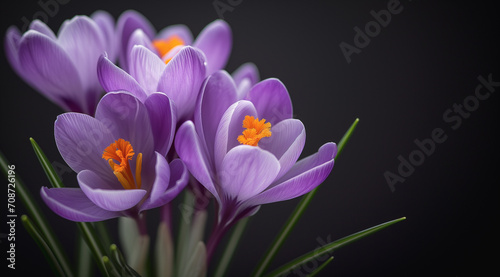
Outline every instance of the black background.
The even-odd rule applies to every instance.
[[[456,103],[462,104],[465,98],[474,94],[480,76],[492,75],[493,80],[500,81],[498,11],[493,5],[468,2],[401,0],[402,12],[392,16],[391,20],[348,64],[338,45],[343,42],[353,45],[354,27],[364,28],[373,18],[369,11],[387,9],[387,1],[270,1],[243,0],[231,10],[222,14],[233,30],[233,50],[226,69],[231,72],[243,63],[251,61],[259,67],[261,78],[277,77],[287,86],[294,105],[294,115],[303,121],[308,132],[303,156],[312,154],[326,141],[338,142],[355,118],[361,118],[358,127],[334,168],[272,264],[273,268],[321,245],[318,241],[334,240],[380,223],[404,216],[406,220],[376,234],[349,245],[334,253],[334,260],[320,276],[468,276],[498,273],[498,232],[495,226],[498,220],[497,140],[498,92],[481,102],[455,131],[442,115]],[[0,139],[1,150],[16,167],[17,176],[25,181],[73,259],[76,228],[74,224],[54,215],[42,203],[38,193],[40,187],[49,185],[29,142],[29,137],[35,138],[52,161],[64,163],[56,148],[53,137],[53,122],[61,110],[23,82],[13,71],[2,53],[0,57],[2,77]],[[46,22],[55,31],[65,19],[78,14],[88,15],[99,9],[107,10],[116,18],[126,9],[136,9],[148,17],[157,30],[171,24],[185,23],[196,36],[205,25],[219,18],[212,1],[91,1],[73,0],[59,7],[59,12]],[[299,200],[266,205],[253,217],[232,263],[229,276],[247,276]],[[392,193],[384,177],[386,171],[397,172],[399,154],[406,158],[417,148],[413,141],[427,139],[434,128],[442,128],[447,137],[403,183],[398,183]],[[34,270],[41,275],[51,275],[50,270],[40,251],[21,225],[18,218],[16,229],[16,271],[8,270],[6,258],[2,258],[1,267],[10,276],[20,276]],[[23,26],[22,17],[30,19],[42,8],[34,1],[8,1],[1,6],[1,30],[4,34],[9,25]],[[76,186],[75,173],[65,173],[62,177],[67,186]],[[2,204],[0,212],[6,222],[7,206]],[[25,212],[17,198],[17,216]],[[2,257],[6,256],[6,239],[2,238]],[[108,225],[114,233],[117,220],[110,220]],[[7,233],[7,224],[1,224],[1,233]],[[6,187],[1,200],[6,203]]]

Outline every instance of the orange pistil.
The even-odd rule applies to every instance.
[[[178,36],[177,35],[173,35],[165,39],[158,39],[153,41],[152,43],[158,52],[160,56],[161,57],[165,56],[170,51],[177,46],[183,45],[185,44],[183,40]],[[172,59],[169,59],[164,62],[167,63]]]
[[[132,146],[130,142],[120,138],[114,142],[109,145],[104,151],[102,157],[103,159],[107,160],[113,172],[119,181],[125,189],[137,189],[141,187],[142,154],[142,153],[137,154],[136,165],[135,180],[130,167],[129,162],[133,157],[135,153]]]
[[[270,129],[272,124],[268,122],[266,124],[265,119],[260,120],[251,116],[246,115],[243,121],[243,128],[247,128],[242,132],[242,135],[238,136],[237,140],[242,144],[254,146],[258,146],[258,142],[265,137],[270,137],[272,133],[271,133]]]

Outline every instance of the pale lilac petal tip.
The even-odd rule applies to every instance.
[[[293,109],[289,93],[283,83],[279,79],[271,78],[262,81],[258,83],[250,89],[246,99],[253,102],[261,118],[265,118],[269,122],[276,124],[285,119],[292,118],[293,114]]]
[[[95,173],[89,170],[83,170],[77,176],[78,182],[82,190],[85,194],[94,204],[103,209],[110,211],[123,211],[132,208],[140,202],[147,192],[146,190],[140,189],[128,189],[111,187],[110,182],[104,180]]]
[[[155,29],[145,16],[134,10],[127,10],[121,14],[118,20],[117,25],[117,31],[119,38],[119,42],[121,46],[119,59],[121,67],[128,71],[128,54],[127,49],[129,40],[131,36],[136,29],[141,29],[150,39],[154,38],[156,32]]]
[[[194,43],[193,46],[198,48],[204,52],[207,58],[207,73],[210,74],[223,68],[228,61],[232,46],[232,33],[228,24],[222,20],[216,20],[205,27],[200,33]]]
[[[181,24],[177,24],[175,25],[171,25],[166,27],[159,32],[158,33],[157,38],[160,39],[167,39],[172,36],[175,35],[182,39],[184,43],[184,45],[191,45],[193,41],[193,37],[191,32],[189,28],[185,25]]]
[[[40,191],[41,198],[51,210],[60,216],[66,219],[77,222],[90,222],[101,221],[121,216],[121,212],[115,212],[102,209],[97,206],[91,201],[86,196],[81,189],[75,188],[52,188],[42,187]]]
[[[178,120],[185,120],[192,117],[196,103],[194,99],[197,99],[201,85],[206,75],[206,70],[204,56],[200,51],[190,46],[186,46],[168,63],[159,82],[157,91],[167,94],[174,102],[177,108],[178,113]]]
[[[283,201],[297,197],[309,192],[323,182],[329,176],[334,164],[334,157],[336,153],[336,145],[333,143],[327,143],[320,148],[317,153],[310,156],[300,161],[286,174],[266,190],[252,198],[245,204],[252,206],[275,202]]]
[[[147,95],[145,91],[135,79],[126,72],[117,66],[108,59],[106,55],[101,55],[98,62],[97,69],[97,74],[101,85],[106,92],[127,91],[131,93],[143,102],[146,99]]]

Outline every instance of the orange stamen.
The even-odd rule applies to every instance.
[[[238,136],[237,140],[242,144],[254,146],[258,146],[258,142],[265,137],[270,137],[272,134],[270,130],[272,124],[268,122],[266,124],[265,119],[260,120],[251,116],[246,115],[243,121],[243,128],[247,128],[242,132],[242,135]]]
[[[177,35],[173,35],[165,39],[158,39],[153,41],[152,43],[158,52],[160,56],[161,57],[165,56],[171,50],[177,46],[185,44],[183,40],[178,36]],[[172,59],[169,59],[164,62],[167,63]]]
[[[120,138],[114,142],[109,145],[103,152],[102,158],[108,161],[110,166],[118,180],[126,190],[127,189],[141,188],[141,181],[142,157],[142,153],[139,153],[136,160],[136,167],[135,182],[129,162],[133,157],[135,153],[132,146],[130,142]]]

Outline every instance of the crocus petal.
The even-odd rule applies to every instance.
[[[58,42],[67,53],[70,58],[78,69],[82,82],[82,84],[87,91],[90,90],[100,92],[100,88],[96,72],[96,68],[99,57],[106,51],[106,42],[103,34],[96,23],[86,16],[75,16],[75,17],[62,26],[58,35]]]
[[[155,170],[155,179],[150,188],[143,187],[150,192],[149,201],[155,202],[162,194],[168,187],[171,174],[171,171],[168,163],[166,160],[165,156],[163,156],[157,152],[155,152],[156,159]]]
[[[175,25],[171,25],[166,27],[159,32],[156,37],[158,39],[167,39],[174,35],[175,35],[182,39],[184,43],[184,45],[191,45],[193,40],[192,34],[188,27],[182,24],[177,24]]]
[[[46,24],[41,21],[37,19],[36,19],[30,23],[29,29],[32,30],[36,31],[45,35],[52,39],[56,40],[57,39],[54,33]]]
[[[65,113],[57,117],[54,129],[54,133],[56,144],[61,155],[66,162],[74,171],[78,172],[87,169],[97,172],[102,176],[108,180],[117,180],[111,171],[107,162],[101,158],[104,149],[112,143],[115,139],[110,131],[104,124],[92,117],[84,114],[76,113]]]
[[[142,29],[136,29],[129,38],[128,43],[126,50],[127,55],[128,69],[129,73],[131,67],[130,62],[132,49],[136,46],[140,45],[148,49],[156,55],[157,55],[157,50],[154,48],[150,38],[148,36]]]
[[[177,119],[176,118],[176,109],[172,101],[164,93],[153,93],[148,97],[144,103],[148,111],[151,124],[155,147],[155,150],[164,156],[167,154],[173,142],[176,126]]]
[[[130,55],[129,64],[129,70],[130,74],[145,90],[146,94],[150,95],[149,94],[157,91],[158,82],[162,74],[165,69],[166,65],[157,55],[145,47],[140,45],[137,45],[132,48]]]
[[[226,64],[230,54],[232,45],[232,34],[229,26],[224,20],[215,20],[215,21],[206,26],[200,33],[192,46],[199,48],[206,55],[207,61],[207,73],[208,75],[223,68]]]
[[[221,191],[230,199],[237,199],[237,201],[244,201],[266,189],[273,181],[276,177],[280,169],[279,161],[269,152],[253,146],[241,145],[230,150],[224,158],[218,173],[221,185]]]
[[[65,50],[53,40],[47,36],[35,31],[31,30],[23,35],[19,44],[19,65],[25,78],[36,88],[51,100],[62,102],[62,99],[69,101],[73,101],[74,105],[80,105],[84,106],[85,100],[84,92],[78,71]]]
[[[131,189],[117,188],[111,185],[112,183],[104,180],[91,170],[85,170],[78,173],[77,177],[80,187],[85,194],[94,204],[103,209],[110,211],[123,211],[131,208],[138,204],[142,199],[146,195],[147,191],[143,189]],[[119,183],[117,180],[113,183]]]
[[[279,161],[281,166],[281,170],[277,177],[278,179],[289,170],[295,163],[299,157],[303,149],[305,143],[306,135],[304,126],[300,120],[294,119],[286,119],[271,127],[272,135],[270,137],[263,139],[259,142],[259,146],[263,149],[267,150],[274,154]]]
[[[98,10],[91,15],[91,17],[94,21],[99,27],[103,35],[105,40],[106,50],[108,55],[112,61],[115,61],[118,55],[118,38],[116,34],[115,27],[115,23],[113,17],[107,12],[102,10]]]
[[[323,182],[329,176],[334,164],[334,159],[337,149],[336,145],[333,143],[325,143],[318,151],[318,152],[300,161],[287,173],[266,190],[249,200],[246,205],[252,206],[287,200],[297,197],[309,192]]]
[[[19,44],[21,39],[21,35],[19,30],[16,26],[12,26],[7,29],[4,44],[4,46],[7,58],[10,64],[19,76],[23,77],[23,72],[20,67],[19,62],[18,52]]]
[[[97,69],[97,74],[102,87],[107,92],[123,91],[127,91],[131,93],[142,101],[144,101],[147,96],[144,90],[135,79],[123,70],[114,64],[108,59],[107,55],[101,55],[98,62]]]
[[[170,179],[165,181],[169,182],[168,183],[168,187],[165,187],[164,184],[161,184],[161,189],[156,189],[155,193],[156,197],[149,197],[141,206],[140,211],[151,209],[162,206],[171,201],[185,188],[188,183],[189,177],[189,173],[186,167],[183,162],[179,159],[175,159],[168,165],[166,165],[170,167]],[[153,190],[155,190],[156,182],[153,186]]]
[[[265,119],[273,124],[277,124],[279,121],[293,117],[293,112],[291,100],[287,90],[283,83],[277,79],[271,78],[258,83],[250,89],[246,99],[254,103],[260,117]]]
[[[151,126],[147,109],[141,101],[132,95],[124,92],[113,92],[105,95],[101,100],[97,108],[95,118],[104,123],[113,134],[116,139],[121,138],[131,143],[135,153],[143,153],[143,170],[148,168],[153,165],[147,162],[152,162],[154,150],[154,140],[152,134]]]
[[[81,189],[75,188],[52,188],[42,187],[40,193],[42,199],[53,212],[66,219],[77,222],[92,222],[105,220],[121,216],[122,213],[105,210],[97,206],[91,201],[88,198]]]
[[[118,20],[117,25],[117,32],[120,37],[119,40],[121,46],[119,59],[121,67],[128,71],[128,51],[127,53],[129,39],[136,29],[141,29],[151,40],[155,35],[155,29],[147,19],[141,14],[134,10],[127,10],[121,14]]]
[[[207,77],[202,87],[194,116],[194,121],[198,134],[205,142],[209,156],[213,156],[215,140],[215,136],[220,120],[226,109],[236,101],[236,87],[230,75],[225,71],[218,71]]]
[[[178,129],[174,143],[177,153],[182,160],[184,162],[191,173],[198,181],[219,200],[219,196],[212,180],[211,167],[207,159],[206,153],[196,133],[194,125],[192,121],[186,121]]]
[[[198,50],[190,46],[186,46],[168,63],[160,79],[157,91],[167,94],[174,102],[177,108],[179,120],[186,119],[190,117],[194,111],[195,101],[193,100],[197,98],[202,83],[205,78],[206,71],[203,54]]]
[[[259,72],[255,64],[250,62],[248,63],[243,64],[235,70],[232,74],[232,76],[237,87],[239,87],[241,83],[244,79],[248,79],[252,85],[256,84],[259,80]]]
[[[242,125],[245,116],[253,116],[257,118],[257,111],[251,102],[242,100],[233,104],[226,110],[221,119],[216,133],[214,149],[214,159],[216,168],[218,169],[227,152],[231,150],[234,147],[240,144],[237,139],[239,135],[241,135],[244,129]]]

